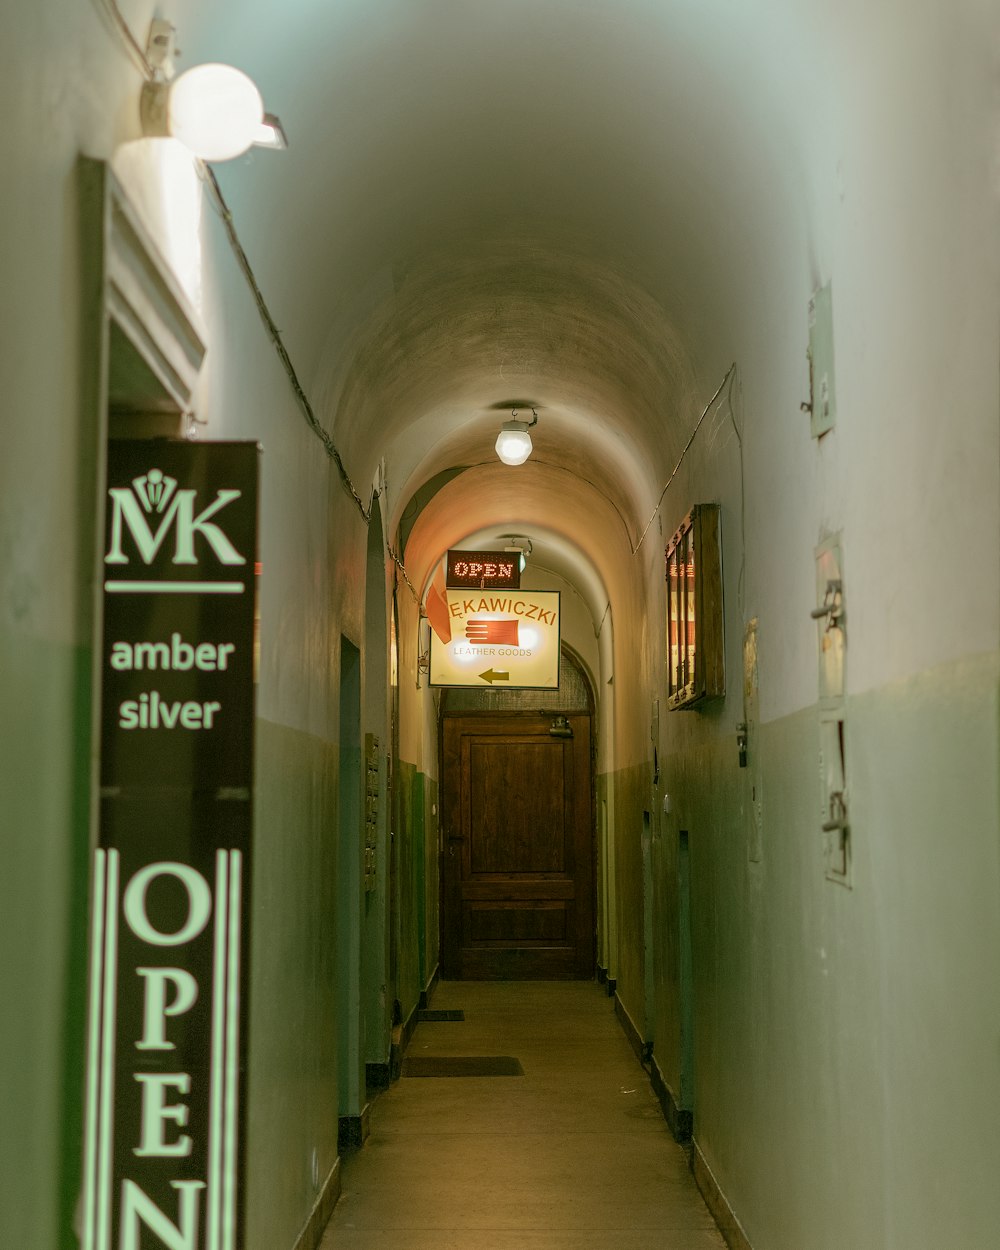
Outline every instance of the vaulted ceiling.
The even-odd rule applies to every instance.
[[[250,72],[288,131],[292,147],[281,155],[257,151],[218,170],[241,235],[313,403],[356,481],[369,482],[385,457],[393,527],[423,483],[445,470],[465,467],[418,528],[406,560],[424,573],[446,546],[493,525],[559,536],[549,557],[571,581],[616,563],[598,550],[628,551],[655,507],[666,473],[733,355],[726,331],[731,302],[748,296],[747,264],[763,221],[797,195],[789,105],[800,89],[798,47],[807,37],[786,0],[737,7],[726,0],[630,0],[615,4],[570,0],[352,0],[206,6],[183,0],[175,16],[184,64],[225,58]],[[520,470],[499,465],[492,450],[498,428],[512,407],[529,405],[539,413],[533,459]]]

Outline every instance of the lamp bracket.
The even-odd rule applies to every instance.
[[[181,54],[175,43],[176,28],[167,20],[154,18],[151,23],[146,48],[146,57],[158,81],[169,81],[175,74],[174,59]]]
[[[169,94],[169,83],[166,78],[158,76],[143,83],[140,95],[140,117],[143,136],[160,138],[169,136],[168,106]]]

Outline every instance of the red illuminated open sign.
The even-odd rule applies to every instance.
[[[520,589],[520,552],[451,550],[447,553],[446,580],[448,588]]]

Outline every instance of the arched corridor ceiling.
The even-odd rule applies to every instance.
[[[373,431],[391,451],[392,465],[409,467],[409,478],[392,483],[404,501],[426,478],[449,467],[478,465],[495,472],[480,476],[481,490],[490,478],[505,496],[517,490],[519,470],[499,465],[493,449],[498,429],[515,412],[529,422],[536,410],[531,465],[579,477],[626,512],[632,526],[657,484],[647,449],[670,416],[665,400],[684,390],[689,372],[683,351],[658,307],[642,291],[582,253],[572,256],[560,242],[542,243],[507,237],[429,253],[399,278],[395,292],[364,328],[357,350],[347,352],[345,374],[328,380],[323,392],[336,414],[333,433],[350,464],[363,460]]]
[[[251,72],[290,133],[291,149],[279,156],[259,152],[217,170],[245,245],[320,418],[332,434],[356,483],[369,483],[384,456],[393,525],[423,482],[449,467],[477,465],[478,519],[467,531],[518,517],[592,547],[605,539],[594,520],[605,511],[633,538],[642,530],[686,434],[732,358],[725,332],[737,258],[752,254],[756,226],[774,207],[773,169],[788,147],[784,106],[796,88],[798,24],[784,0],[763,0],[748,11],[720,0],[638,0],[612,5],[566,0],[293,2],[279,11],[252,0],[226,14],[183,0],[174,14],[185,64],[212,58],[231,60]],[[502,466],[492,454],[496,432],[515,402],[536,404],[534,478]],[[570,476],[578,483],[568,498],[559,481]]]
[[[473,467],[442,486],[415,522],[404,553],[418,592],[423,593],[441,554],[456,545],[472,549],[503,549],[507,535],[529,538],[532,544],[531,567],[550,569],[578,588],[596,625],[602,619],[610,594],[623,589],[621,579],[631,549],[623,518],[617,514],[611,501],[594,493],[591,487],[574,475],[553,472],[550,466],[533,464],[530,460],[517,475],[514,487],[498,492],[490,487],[498,480],[491,466]]]

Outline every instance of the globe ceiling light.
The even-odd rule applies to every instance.
[[[533,548],[530,538],[514,535],[501,536],[505,539],[504,553],[518,553],[518,562],[520,571],[524,573],[528,558],[532,552]]]
[[[205,63],[187,70],[171,83],[167,108],[168,132],[204,161],[224,161],[240,156],[251,147],[264,120],[264,108],[260,92],[250,77],[234,67],[219,63]]]
[[[503,424],[496,441],[495,448],[497,455],[503,463],[513,466],[523,464],[532,453],[532,441],[528,430],[539,421],[537,413],[532,407],[533,419],[529,422],[517,420],[517,409],[512,410],[512,419]]]
[[[200,64],[174,78],[174,27],[168,22],[158,19],[153,22],[146,56],[153,76],[144,86],[140,107],[144,134],[148,136],[172,136],[203,161],[213,162],[234,159],[253,146],[284,148],[287,143],[279,118],[265,112],[260,92],[249,75],[232,66],[216,62]]]

